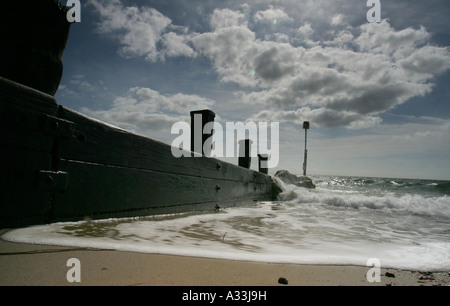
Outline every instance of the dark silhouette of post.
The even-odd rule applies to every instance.
[[[246,140],[240,140],[239,143],[239,154],[238,163],[240,167],[243,167],[249,169],[251,164],[251,146],[253,142],[249,139],[244,139]]]
[[[1,23],[0,40],[2,44],[0,51],[0,76],[15,82],[22,84],[53,96],[56,92],[59,86],[63,70],[62,56],[69,35],[70,23],[66,17],[68,8],[55,0],[0,0]]]
[[[309,128],[309,123],[310,122],[307,121],[303,122],[303,128],[305,131],[305,146],[304,155],[303,172],[303,176],[306,176],[307,162],[307,131]]]
[[[213,126],[215,117],[215,113],[210,110],[200,110],[196,111],[190,111],[191,121],[191,151],[199,153],[206,156],[210,156],[212,148],[211,147],[212,143],[208,143],[205,145],[206,141],[212,137],[213,133]]]
[[[269,156],[268,154],[258,154],[259,162],[259,172],[267,175],[268,173],[268,167],[267,163]]]

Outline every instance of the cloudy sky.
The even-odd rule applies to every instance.
[[[409,1],[405,0],[381,0],[381,23],[369,23],[366,16],[368,9],[365,0],[261,0],[248,1],[227,0],[81,0],[81,22],[73,24],[63,59],[64,73],[56,98],[60,104],[85,114],[129,130],[169,143],[178,135],[171,135],[171,127],[178,121],[189,121],[189,111],[208,108],[217,113],[216,121],[225,126],[225,122],[279,122],[279,166],[269,172],[286,169],[296,173],[302,173],[304,142],[303,121],[310,121],[312,127],[308,132],[308,174],[321,174],[450,179],[450,40],[450,4],[448,0]],[[252,168],[256,168],[258,160],[254,159]]]

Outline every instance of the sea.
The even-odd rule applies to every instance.
[[[277,201],[260,201],[248,206],[221,209],[217,211],[176,214],[159,216],[68,222],[23,228],[7,232],[2,238],[9,241],[52,245],[107,249],[138,252],[275,263],[370,266],[375,261],[383,268],[392,268],[421,271],[450,271],[450,181],[364,177],[322,176],[310,176],[317,188],[311,189],[280,183],[284,189]]]

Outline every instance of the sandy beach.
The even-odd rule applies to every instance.
[[[427,286],[450,285],[450,272],[441,272],[429,273],[391,269],[381,269],[380,282],[367,282],[366,275],[371,267],[303,265],[264,263],[188,257],[115,251],[15,243],[0,240],[0,285],[5,286],[106,286]],[[66,274],[73,267],[66,264],[70,258],[77,258],[80,263],[80,282],[68,282]],[[279,282],[280,278],[287,280],[287,285]]]

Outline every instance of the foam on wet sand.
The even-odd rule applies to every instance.
[[[392,269],[381,269],[380,282],[368,282],[366,276],[371,267],[314,265],[280,264],[168,255],[116,251],[108,250],[13,243],[0,240],[0,285],[48,285],[65,286],[82,285],[86,286],[97,285],[128,286],[144,285],[173,286],[287,286],[278,282],[280,278],[286,279],[289,286],[379,286],[391,285],[395,286],[450,285],[450,276],[448,272],[435,272],[431,273],[407,271]],[[69,258],[76,258],[80,260],[81,268],[81,283],[69,283],[66,276],[70,268],[66,265]],[[5,234],[5,229],[0,234]]]

